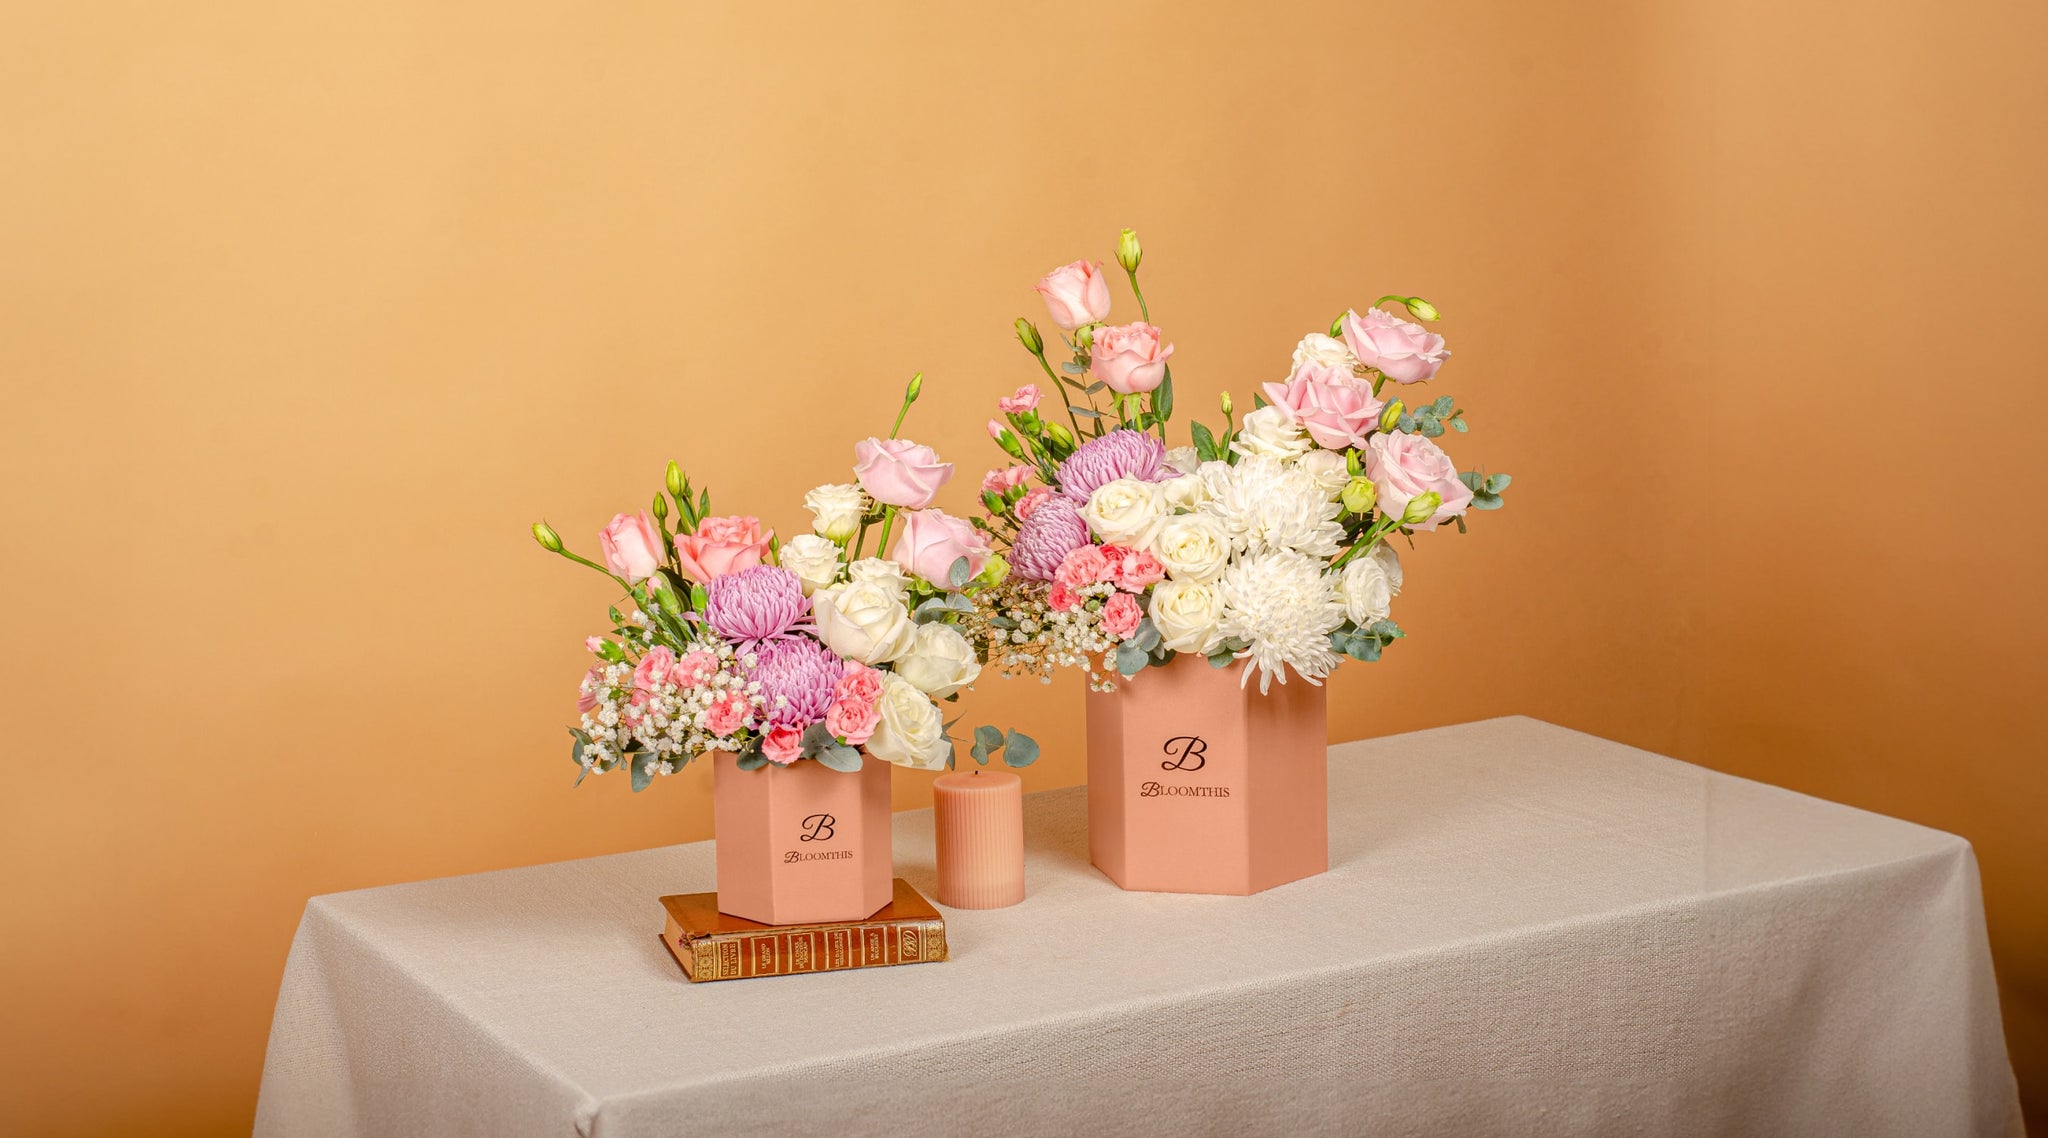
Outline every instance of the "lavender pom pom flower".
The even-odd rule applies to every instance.
[[[764,702],[761,713],[763,733],[777,727],[802,728],[822,720],[832,704],[835,689],[844,668],[840,656],[809,636],[793,636],[763,642],[756,651],[756,661],[747,678],[760,684]]]
[[[1147,482],[1161,481],[1165,457],[1165,445],[1151,434],[1129,429],[1118,429],[1083,444],[1063,462],[1058,471],[1060,493],[1078,505],[1086,503],[1096,488],[1122,478],[1130,478]]]
[[[810,609],[798,577],[785,568],[763,565],[712,578],[706,587],[705,621],[726,639],[743,643],[778,637],[794,628]]]
[[[1090,544],[1088,525],[1074,504],[1063,497],[1045,497],[1021,524],[1010,551],[1010,567],[1021,579],[1044,581],[1051,580],[1059,566],[1073,549]]]

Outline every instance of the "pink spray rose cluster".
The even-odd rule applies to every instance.
[[[1090,592],[1105,594],[1099,615],[1102,630],[1115,641],[1127,640],[1135,633],[1144,615],[1137,596],[1166,577],[1165,567],[1153,553],[1111,544],[1082,546],[1071,551],[1055,571],[1046,604],[1053,612],[1073,612],[1083,608]],[[1109,585],[1114,591],[1089,588],[1098,585]]]
[[[735,515],[703,518],[693,533],[676,535],[674,543],[681,572],[690,579],[702,583],[708,583],[715,578],[759,566],[768,552],[773,535],[757,517]]]

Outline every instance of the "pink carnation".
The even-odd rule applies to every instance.
[[[685,654],[670,671],[671,682],[681,689],[691,690],[703,687],[718,670],[718,659],[712,652],[700,649]]]
[[[1109,598],[1102,611],[1102,626],[1104,631],[1118,640],[1128,639],[1136,630],[1142,617],[1142,611],[1135,597],[1128,593],[1119,592]]]
[[[673,683],[671,675],[677,660],[669,648],[657,646],[649,650],[636,665],[634,672],[634,685],[638,691],[649,692],[659,685]]]
[[[1020,521],[1028,520],[1031,515],[1046,498],[1052,496],[1053,492],[1052,488],[1040,486],[1028,491],[1016,505],[1014,511]]]
[[[1145,551],[1131,551],[1117,566],[1116,582],[1119,588],[1131,593],[1138,593],[1165,578],[1164,566],[1152,553]]]
[[[1002,495],[1024,483],[1034,471],[1031,466],[1017,465],[1006,468],[988,471],[981,485],[982,492]]]
[[[1006,414],[1020,414],[1035,409],[1043,397],[1040,389],[1034,384],[1025,384],[1017,389],[1013,396],[998,399],[999,410]]]
[[[796,762],[801,756],[801,733],[797,728],[784,726],[773,729],[762,737],[761,751],[764,757],[775,763],[786,766]]]
[[[732,692],[718,698],[705,712],[705,728],[715,735],[732,735],[745,727],[750,717],[750,707],[744,697]]]
[[[1102,546],[1083,545],[1069,552],[1054,573],[1053,579],[1056,584],[1064,585],[1071,590],[1077,590],[1087,585],[1109,579],[1114,572]]]
[[[876,703],[852,698],[836,700],[828,709],[824,721],[828,730],[849,745],[860,746],[871,738],[879,723],[879,710]]]
[[[1080,598],[1064,584],[1055,582],[1050,589],[1047,600],[1048,607],[1055,612],[1068,612],[1079,606]]]
[[[850,700],[871,705],[877,704],[883,684],[883,676],[880,671],[854,660],[846,660],[841,678],[834,687],[834,701]]]

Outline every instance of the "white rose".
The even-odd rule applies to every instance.
[[[1214,518],[1205,514],[1191,514],[1172,517],[1163,523],[1153,548],[1154,554],[1173,579],[1191,582],[1213,582],[1222,574],[1230,558],[1233,544],[1224,527]]]
[[[801,583],[803,593],[807,596],[833,584],[837,579],[841,563],[841,546],[827,538],[816,534],[799,534],[780,547],[779,564],[797,576]]]
[[[1316,485],[1335,497],[1350,480],[1348,465],[1342,453],[1317,448],[1302,456],[1296,463],[1299,468],[1310,475]]]
[[[1338,585],[1338,591],[1350,620],[1362,629],[1389,616],[1392,598],[1399,594],[1402,584],[1402,571],[1396,552],[1382,540],[1368,553],[1352,560],[1343,569]]]
[[[900,599],[907,594],[909,579],[902,566],[893,561],[877,557],[868,557],[852,563],[848,568],[848,576],[852,581],[877,584],[888,590]]]
[[[1167,580],[1153,585],[1148,614],[1161,637],[1162,646],[1173,651],[1208,654],[1220,639],[1218,627],[1222,614],[1222,601],[1216,590],[1207,584],[1194,581]]]
[[[969,641],[953,626],[935,621],[918,626],[911,650],[892,664],[894,672],[934,699],[941,699],[974,682],[982,668]]]
[[[1164,462],[1171,468],[1183,474],[1193,473],[1199,465],[1200,461],[1197,450],[1192,446],[1178,446],[1167,449]]]
[[[1290,420],[1286,412],[1269,404],[1246,415],[1238,435],[1231,444],[1231,450],[1246,456],[1268,456],[1283,460],[1295,458],[1309,451],[1314,444],[1300,427]]]
[[[941,770],[952,753],[952,743],[946,738],[942,714],[930,697],[899,675],[891,673],[884,676],[878,705],[879,721],[874,733],[865,746],[868,753],[887,762],[916,769]]]
[[[1359,360],[1345,342],[1322,333],[1310,333],[1297,345],[1292,358],[1294,370],[1298,371],[1304,364],[1311,363],[1336,368],[1347,374],[1352,374]]]
[[[840,656],[873,665],[895,660],[911,648],[916,630],[901,598],[884,585],[873,581],[857,581],[820,590],[811,598],[819,639]]]
[[[1199,474],[1191,472],[1159,483],[1167,503],[1172,507],[1192,510],[1211,497],[1208,484]]]
[[[814,514],[814,532],[842,545],[853,538],[868,507],[867,497],[857,484],[826,484],[814,488],[805,495],[803,506]]]
[[[1080,513],[1102,541],[1141,549],[1149,548],[1162,522],[1168,515],[1168,507],[1160,485],[1131,478],[1121,478],[1097,487]]]

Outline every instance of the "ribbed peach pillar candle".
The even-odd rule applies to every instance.
[[[1025,896],[1021,778],[1011,772],[995,770],[948,773],[933,781],[939,903],[953,908],[984,909],[1005,907],[1020,902]]]

